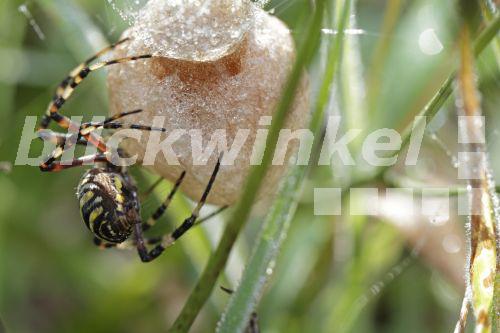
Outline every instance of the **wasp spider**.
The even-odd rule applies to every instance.
[[[190,216],[186,219],[172,232],[162,237],[152,238],[145,238],[143,232],[153,226],[164,213],[183,180],[186,172],[180,174],[173,188],[163,203],[146,222],[141,220],[140,205],[137,188],[126,167],[111,163],[112,157],[102,137],[96,133],[95,129],[109,129],[128,128],[147,131],[165,131],[165,129],[141,125],[125,125],[117,120],[140,111],[136,110],[119,114],[100,122],[76,123],[60,113],[61,108],[73,93],[75,89],[90,73],[107,66],[132,61],[151,58],[149,54],[93,63],[102,55],[128,40],[125,39],[102,50],[75,68],[58,86],[54,95],[41,122],[38,134],[41,139],[54,143],[56,147],[40,166],[41,171],[54,172],[91,163],[92,167],[82,177],[77,188],[77,195],[83,220],[88,228],[94,235],[95,244],[102,248],[135,246],[142,261],[149,262],[156,258],[193,226],[209,218],[227,207],[222,207],[216,212],[197,222],[200,211],[208,196],[220,168],[220,157],[217,162],[205,190]],[[91,144],[99,150],[96,154],[80,157],[63,163],[61,157],[65,151],[76,144],[81,145]],[[68,134],[55,132],[47,128],[53,119],[63,129],[68,129]],[[154,246],[148,250],[148,245]]]

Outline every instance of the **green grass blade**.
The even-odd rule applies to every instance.
[[[302,181],[304,173],[304,167],[294,166],[291,170],[281,188],[278,197],[273,206],[265,221],[253,253],[248,263],[243,275],[240,286],[231,300],[225,313],[222,317],[218,328],[218,332],[244,332],[251,314],[254,310],[262,293],[270,274],[268,270],[277,256],[282,243],[286,235],[290,221],[294,214],[297,203],[300,193],[300,185]]]
[[[399,0],[389,0],[387,3],[381,29],[381,36],[375,48],[374,55],[369,67],[367,91],[367,102],[373,109],[377,109],[379,95],[381,86],[379,80],[387,60],[391,45],[391,37],[394,33],[403,7],[403,1]]]
[[[277,257],[282,243],[286,236],[290,221],[295,211],[300,192],[302,180],[306,173],[307,168],[303,166],[293,166],[281,188],[274,204],[265,221],[253,253],[246,267],[239,287],[232,298],[218,326],[218,332],[243,332],[253,311],[256,308],[270,274],[268,270]],[[339,32],[331,45],[328,55],[327,67],[314,114],[311,121],[310,128],[316,136],[319,136],[325,107],[329,97],[330,88],[335,76],[336,70],[340,61],[345,27],[350,11],[351,0],[347,0],[343,4],[341,18],[338,27]]]
[[[498,16],[498,12],[495,2],[494,4],[492,0],[481,0],[480,3],[482,13],[484,18],[486,22],[490,22],[497,14]],[[493,50],[497,64],[500,68],[500,37],[496,36],[492,44]]]
[[[368,128],[369,124],[369,114],[366,102],[365,93],[365,84],[363,78],[364,68],[361,58],[360,41],[358,35],[351,35],[344,39],[343,50],[343,54],[339,79],[342,92],[343,102],[341,107],[343,116],[346,120],[346,129],[354,129],[356,128],[364,130]],[[351,13],[349,21],[346,27],[348,29],[358,29],[359,27],[356,21],[357,15],[355,9],[357,1],[353,1]],[[354,152],[358,153],[361,149],[362,140],[360,138],[354,140],[349,146]]]
[[[324,111],[330,98],[333,81],[336,69],[340,61],[344,32],[347,22],[346,14],[350,12],[350,8],[351,0],[343,2],[345,3],[341,19],[337,28],[339,38],[335,38],[333,42],[332,42],[328,51],[328,61],[324,73],[324,79],[319,90],[313,116],[310,125],[310,129],[313,133],[317,133],[320,129],[323,123],[324,115]]]

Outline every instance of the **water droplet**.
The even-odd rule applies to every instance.
[[[269,0],[255,0],[254,3],[260,7],[263,8],[271,1]]]
[[[462,246],[462,241],[459,236],[452,234],[447,234],[443,239],[442,244],[443,248],[446,252],[451,254],[458,253],[460,250]]]
[[[147,0],[136,0],[132,1],[126,0],[107,0],[107,1],[113,10],[126,22],[131,26],[136,22],[140,9],[146,4]]]
[[[435,226],[441,226],[445,224],[449,221],[449,216],[447,215],[438,215],[430,217],[430,223]]]
[[[419,37],[418,42],[421,52],[427,55],[435,55],[440,53],[444,48],[441,42],[433,29],[427,29],[422,31]]]

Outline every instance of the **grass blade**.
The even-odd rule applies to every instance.
[[[264,287],[270,276],[268,269],[276,259],[281,245],[286,235],[289,224],[296,208],[303,177],[305,176],[307,168],[303,166],[293,166],[279,192],[276,200],[262,228],[260,236],[245,270],[239,287],[232,298],[225,313],[221,319],[217,332],[243,332],[252,313],[257,306],[259,300],[262,295]],[[345,28],[350,11],[351,0],[346,0],[342,7],[341,18],[338,27],[339,32],[331,45],[328,55],[328,60],[324,78],[313,117],[311,121],[310,128],[315,135],[319,137],[325,107],[329,98],[330,88],[340,61]]]
[[[481,0],[480,3],[483,16],[486,22],[490,22],[496,15],[498,15],[497,5],[491,0]],[[494,40],[492,45],[497,64],[500,68],[500,37],[496,36]]]
[[[371,61],[368,79],[367,103],[373,107],[376,108],[378,101],[377,99],[380,94],[380,88],[379,79],[386,63],[387,56],[390,50],[391,44],[391,37],[394,33],[401,11],[402,11],[403,1],[399,0],[389,0],[387,4],[382,24],[381,31],[382,36],[379,40],[375,48],[373,59]]]
[[[473,25],[473,17],[470,3],[461,2],[462,8],[463,21],[460,33],[460,66],[457,78],[459,115],[465,116],[466,125],[462,129],[460,135],[468,151],[481,156],[481,160],[474,159],[465,167],[470,168],[471,176],[468,180],[468,196],[471,209],[467,224],[470,231],[469,238],[469,251],[467,267],[468,292],[466,296],[471,305],[476,320],[475,327],[475,332],[488,333],[492,332],[492,323],[496,322],[498,314],[492,310],[496,277],[499,240],[497,231],[499,219],[497,215],[499,209],[495,191],[495,184],[491,174],[486,146],[477,140],[469,140],[480,137],[482,130],[473,119],[482,116],[481,105],[475,79],[475,70],[471,40],[471,34]]]
[[[244,272],[240,286],[232,298],[218,326],[218,332],[243,332],[261,296],[266,283],[270,274],[268,270],[277,256],[282,243],[286,235],[290,221],[294,214],[300,192],[299,188],[303,178],[304,172],[304,167],[295,166],[290,171],[279,192],[278,198],[274,204],[264,223],[260,236]]]

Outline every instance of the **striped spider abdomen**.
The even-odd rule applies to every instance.
[[[111,243],[122,243],[131,235],[133,226],[139,219],[139,203],[137,199],[135,187],[125,174],[114,171],[95,167],[85,173],[81,179],[77,189],[77,195],[79,202],[81,215],[86,225],[93,234],[101,239]]]

